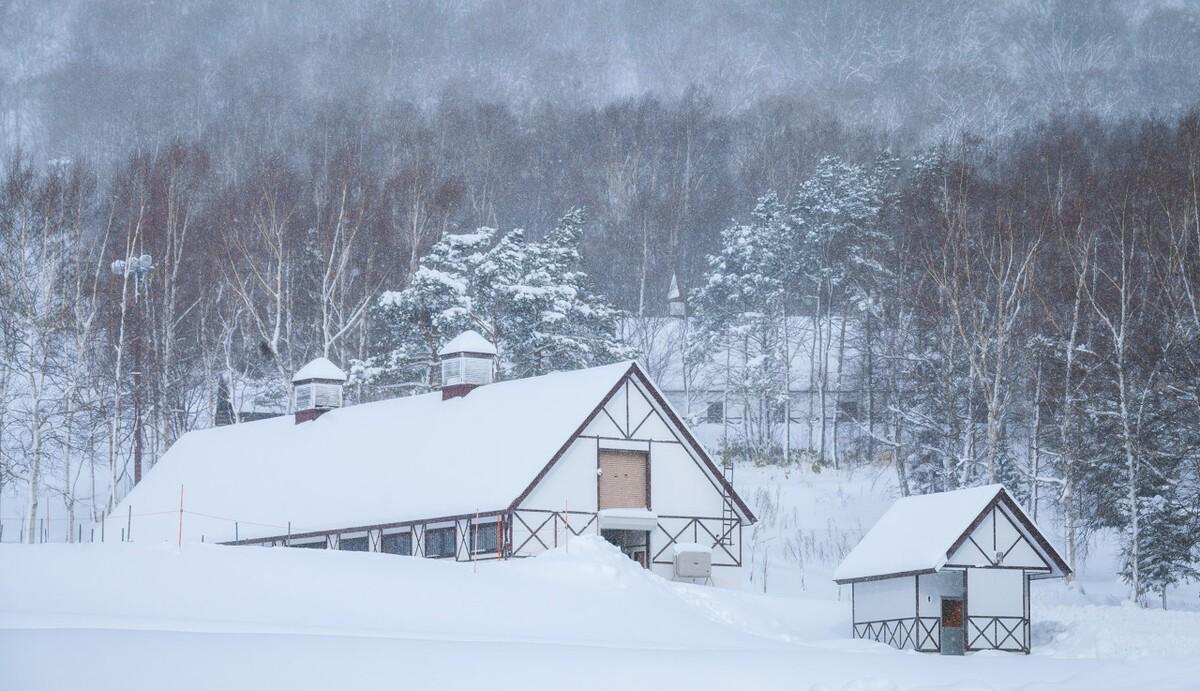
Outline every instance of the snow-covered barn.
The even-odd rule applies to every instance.
[[[1070,574],[1070,568],[1002,485],[988,486],[903,498],[893,505],[840,564],[833,577],[838,584],[851,584],[853,635],[907,649],[950,654],[981,650],[1030,651],[1030,580],[1060,577]]]
[[[676,553],[687,553],[689,568],[711,559],[713,581],[733,581],[742,561],[742,528],[756,520],[731,484],[637,363],[627,362],[493,383],[495,348],[479,335],[469,331],[442,348],[442,390],[421,395],[342,407],[343,372],[326,359],[312,362],[293,377],[295,415],[191,432],[180,438],[112,513],[105,526],[106,538],[173,542],[177,540],[370,551],[466,561],[529,556],[565,543],[573,536],[599,533],[642,564],[669,577],[676,572]]]

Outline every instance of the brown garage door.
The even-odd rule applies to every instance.
[[[600,475],[598,479],[599,485],[599,508],[648,508],[647,454],[642,452],[599,450]]]

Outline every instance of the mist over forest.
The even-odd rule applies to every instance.
[[[695,279],[723,224],[749,211],[754,197],[770,189],[788,195],[823,155],[868,160],[884,147],[901,155],[967,135],[995,142],[1052,117],[1088,114],[1108,123],[1131,117],[1174,117],[1192,105],[1200,82],[1200,8],[1185,2],[912,2],[830,1],[703,3],[679,2],[233,2],[188,0],[180,2],[0,2],[0,143],[41,169],[50,161],[85,161],[105,188],[131,157],[152,155],[173,142],[201,148],[212,185],[234,183],[269,158],[296,170],[312,169],[340,146],[380,177],[424,171],[454,187],[445,208],[433,211],[440,230],[494,226],[543,232],[567,207],[584,206],[590,213],[591,266],[619,306],[644,310],[644,300],[619,284],[631,270],[649,274],[661,294],[673,268]],[[608,236],[633,237],[655,233],[648,259],[609,255]],[[433,233],[419,232],[410,254],[425,250]]]
[[[437,348],[464,328],[479,328],[499,346],[500,376],[524,376],[650,354],[675,275],[696,328],[682,370],[701,368],[718,353],[737,349],[740,366],[723,393],[745,410],[743,429],[718,451],[728,459],[819,468],[857,462],[886,466],[905,495],[1003,481],[1024,501],[1061,514],[1072,565],[1090,530],[1126,530],[1127,579],[1139,597],[1198,574],[1200,474],[1200,69],[1200,5],[1182,1],[1066,1],[520,2],[0,1],[0,404],[0,496],[21,495],[30,527],[46,501],[93,520],[120,500],[138,474],[185,432],[240,418],[233,397],[245,395],[247,410],[286,411],[291,372],[320,355],[353,369],[352,402],[437,389]],[[792,410],[791,365],[799,341],[838,355],[809,370],[807,411]],[[803,447],[791,446],[793,419],[809,429]],[[713,401],[686,399],[680,406],[691,416]]]

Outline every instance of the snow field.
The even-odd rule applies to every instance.
[[[533,559],[469,564],[365,553],[199,545],[93,544],[0,545],[0,690],[315,689],[645,689],[652,688],[868,691],[922,689],[1200,689],[1200,612],[1145,610],[1120,604],[1105,543],[1097,545],[1080,585],[1069,589],[1056,582],[1034,583],[1034,653],[1028,656],[989,652],[954,658],[907,652],[849,638],[849,601],[829,579],[839,559],[892,503],[889,477],[877,470],[819,474],[740,466],[735,478],[762,520],[747,538],[746,583],[740,592],[665,581],[640,568],[598,538],[583,538]]]

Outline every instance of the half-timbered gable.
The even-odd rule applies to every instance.
[[[600,530],[648,531],[646,559],[651,565],[671,566],[674,546],[683,543],[711,546],[714,566],[741,566],[741,527],[754,519],[716,464],[689,433],[675,412],[636,365],[625,376],[521,499],[516,508],[560,508],[573,514],[594,516]],[[519,533],[531,533],[536,526],[517,526]],[[546,539],[545,528],[535,534]]]
[[[1000,485],[988,486],[901,499],[897,501],[847,556],[835,573],[835,582],[852,586],[853,635],[908,649],[952,654],[985,649],[1026,652],[1030,649],[1029,580],[1065,576],[1070,569],[1008,492]]]

